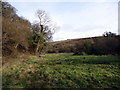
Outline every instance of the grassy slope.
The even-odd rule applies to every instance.
[[[119,57],[111,56],[74,56],[71,54],[50,54],[48,55],[40,58],[36,57],[33,57],[26,59],[21,62],[21,61],[18,63],[14,65],[12,65],[3,69],[3,87],[7,87],[12,88],[18,87],[35,88],[41,87],[48,88],[78,88],[82,87],[94,88],[98,87],[103,88],[120,88],[120,72],[119,70],[120,66],[120,61]]]

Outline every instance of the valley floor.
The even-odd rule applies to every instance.
[[[41,57],[30,57],[26,59],[20,61],[16,63],[3,68],[2,74],[3,81],[2,79],[3,84],[3,88],[120,88],[120,57],[116,56],[91,56],[86,55],[82,56],[78,55],[74,55],[67,53],[63,53],[61,54],[49,54],[45,56]]]

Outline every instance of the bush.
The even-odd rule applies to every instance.
[[[49,50],[46,52],[51,53],[56,53],[56,51],[54,50]]]
[[[82,43],[79,43],[75,44],[74,49],[75,47],[74,54],[74,55],[78,54],[76,55],[81,55],[82,52],[84,52],[89,55],[109,55],[107,54],[115,55],[119,55],[120,53],[120,48],[119,47],[120,43],[119,39],[120,41],[120,36],[116,36],[112,37],[104,37],[98,38],[91,40],[86,40]]]

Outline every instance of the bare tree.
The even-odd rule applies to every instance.
[[[35,41],[36,45],[36,49],[35,52],[38,53],[38,52],[42,52],[43,49],[43,52],[45,47],[46,47],[48,41],[51,40],[53,32],[52,31],[56,29],[52,27],[51,21],[48,15],[45,11],[41,10],[37,10],[36,15],[38,17],[39,21],[38,23],[33,24],[33,29],[34,37],[36,37],[36,43]]]
[[[44,10],[40,10],[38,9],[36,13],[36,17],[37,16],[39,20],[39,24],[41,25],[45,25],[45,26],[51,23],[49,22],[51,21],[49,16],[48,15]]]

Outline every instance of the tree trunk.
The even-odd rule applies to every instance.
[[[16,50],[18,46],[18,42],[15,46],[15,48]]]
[[[39,49],[39,43],[38,41],[37,47],[35,53],[37,53]]]

